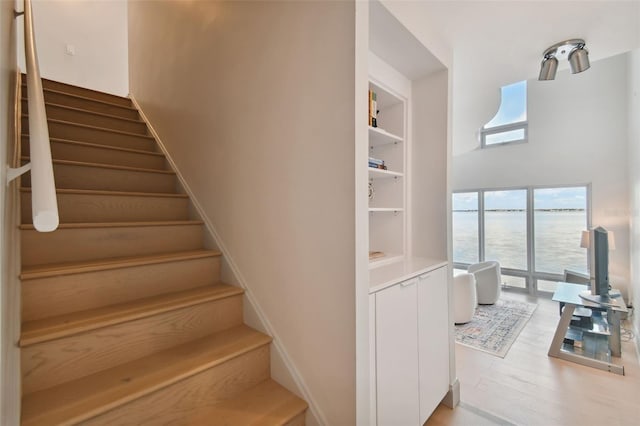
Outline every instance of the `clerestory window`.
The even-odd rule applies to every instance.
[[[527,142],[527,80],[501,87],[501,103],[498,111],[491,121],[484,125],[481,130],[481,148],[511,143]]]

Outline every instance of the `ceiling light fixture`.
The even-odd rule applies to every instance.
[[[558,66],[558,59],[568,59],[571,71],[574,74],[582,72],[586,70],[590,67],[588,56],[588,51],[585,47],[585,41],[581,39],[569,39],[555,44],[544,51],[543,55],[543,59],[538,80],[544,81],[549,80],[554,80]]]

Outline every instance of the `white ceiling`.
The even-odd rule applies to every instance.
[[[556,42],[571,38],[585,38],[592,61],[631,50],[640,46],[640,1],[550,1],[546,0],[532,1],[455,1],[427,1],[383,0],[384,5],[425,44],[435,41],[452,51],[455,68],[464,67],[470,72],[486,75],[492,75],[505,83],[537,76],[543,51]],[[559,69],[568,67],[565,61]]]

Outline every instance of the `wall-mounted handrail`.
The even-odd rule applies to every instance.
[[[33,225],[38,232],[50,232],[56,230],[59,224],[58,210],[49,135],[45,108],[44,97],[38,62],[31,4],[31,0],[24,0],[24,37],[29,119],[30,159]],[[28,167],[17,169],[24,173]]]

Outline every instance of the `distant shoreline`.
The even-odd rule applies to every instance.
[[[556,208],[552,209],[534,209],[534,211],[549,212],[582,212],[586,211],[585,209],[571,208]],[[485,209],[485,212],[526,212],[526,209]],[[454,212],[478,212],[478,209],[468,210],[451,210]]]

